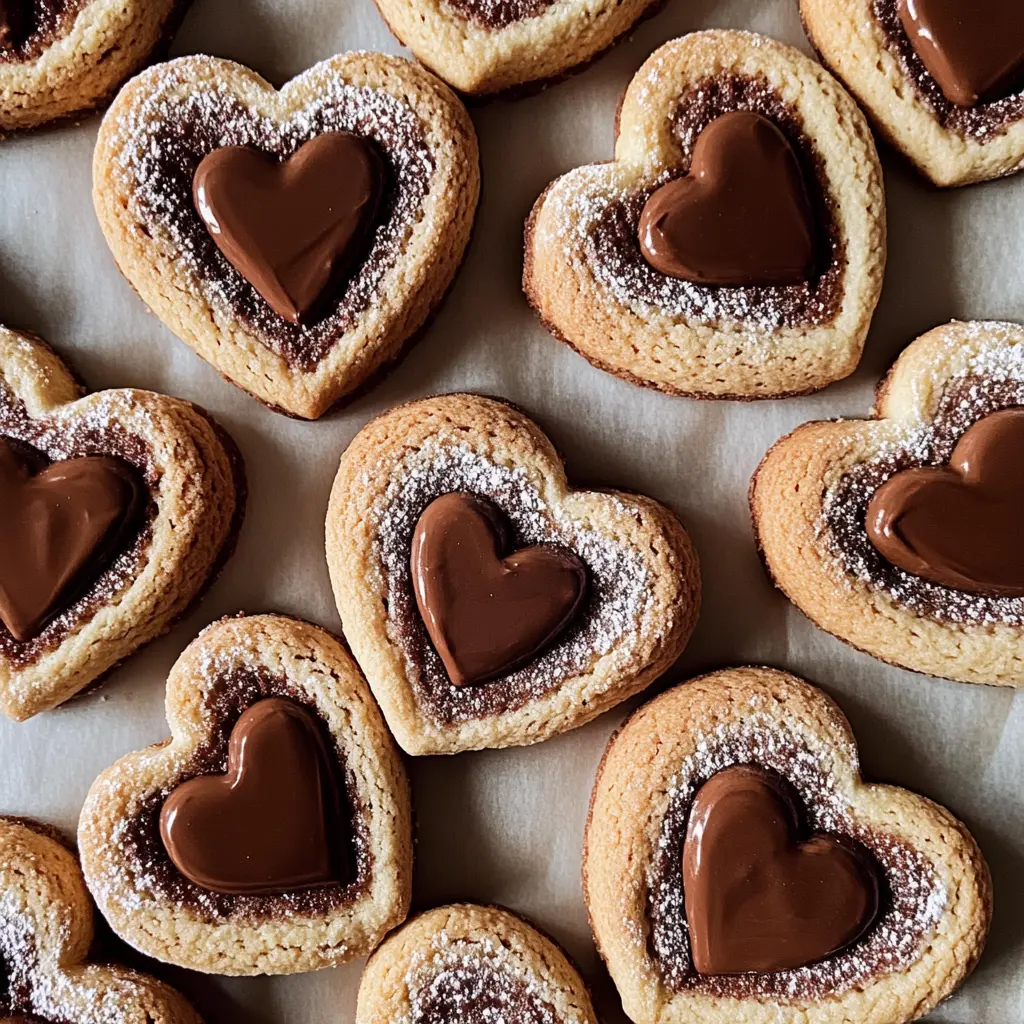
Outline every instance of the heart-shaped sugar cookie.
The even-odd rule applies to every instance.
[[[44,1024],[69,1021],[84,1024],[201,1024],[200,1018],[182,996],[154,978],[111,964],[93,964],[86,961],[93,938],[93,909],[75,855],[53,830],[28,820],[0,816],[0,1018],[6,1022]]]
[[[166,45],[187,8],[189,0],[127,0],[115,4],[105,0],[0,0],[0,134],[34,127],[61,118],[85,113],[106,104],[122,83],[143,66],[155,51]]]
[[[667,43],[651,56],[630,83],[620,108],[614,161],[575,169],[552,183],[536,202],[526,227],[525,293],[546,327],[596,366],[631,381],[673,394],[712,398],[767,398],[809,392],[848,375],[857,365],[880,292],[885,262],[885,215],[881,171],[868,126],[851,97],[819,65],[789,47],[750,33],[708,30]]]
[[[408,912],[411,884],[411,814],[408,784],[399,755],[357,667],[337,639],[315,626],[280,615],[227,618],[207,628],[179,658],[167,682],[167,713],[172,740],[125,757],[102,774],[92,786],[80,818],[79,841],[86,880],[103,913],[117,934],[149,956],[195,970],[224,975],[289,974],[333,966],[367,954]]]
[[[1024,166],[1024,8],[1011,0],[800,0],[802,20],[814,46],[824,62],[851,90],[884,136],[938,186],[957,186],[1011,174]]]
[[[269,405],[297,417],[317,418],[395,359],[436,308],[453,279],[467,244],[480,190],[475,130],[463,107],[443,84],[410,61],[359,51],[323,62],[277,90],[242,65],[206,57],[186,57],[151,69],[129,83],[103,120],[94,161],[94,200],[100,224],[120,269],[145,301],[175,333],[231,381]]]
[[[684,648],[695,623],[699,602],[699,568],[693,545],[674,514],[650,499],[621,493],[571,490],[556,451],[534,423],[505,402],[457,393],[403,405],[374,420],[358,434],[342,457],[327,516],[327,557],[344,632],[401,747],[414,755],[533,743],[585,723],[645,687],[672,664]],[[472,495],[476,509],[497,509],[511,549],[541,549],[533,555],[547,561],[557,550],[556,594],[520,592],[519,599],[540,601],[540,607],[523,613],[497,601],[492,609],[488,583],[456,572],[432,583],[445,591],[443,612],[465,601],[465,616],[479,612],[478,625],[464,618],[457,643],[467,660],[450,670],[451,621],[441,630],[429,622],[437,605],[417,601],[423,590],[413,577],[425,564],[416,537],[422,518],[438,500],[455,502],[460,513],[465,495]],[[496,559],[494,530],[472,521],[474,529],[451,540],[475,546],[458,560],[499,576],[515,568],[514,556],[502,566]],[[439,548],[444,551],[446,519],[441,516]],[[587,575],[580,607],[580,564]],[[530,637],[516,627],[532,622]],[[436,559],[428,551],[427,570]]]
[[[987,936],[992,908],[991,878],[982,855],[968,831],[943,808],[904,789],[867,783],[861,778],[855,739],[843,714],[824,693],[788,674],[766,668],[738,668],[683,682],[640,708],[610,742],[596,779],[585,840],[584,893],[597,945],[621,997],[624,1011],[635,1024],[734,1024],[739,1020],[762,1024],[791,1019],[852,1024],[903,1024],[926,1015],[962,983],[979,959]]]
[[[392,934],[370,958],[360,984],[354,1024],[392,1024],[399,1021],[454,1021],[463,1019],[531,1024],[597,1024],[597,1019],[586,985],[565,953],[551,940],[515,914],[498,907],[457,904],[426,911]],[[395,977],[403,978],[401,986],[393,983]]]
[[[229,437],[201,410],[184,401],[138,390],[111,390],[85,396],[69,370],[42,341],[0,328],[0,526],[9,548],[0,567],[0,709],[18,721],[60,704],[99,678],[143,644],[164,632],[201,594],[230,553],[244,512],[245,484],[241,459]]]
[[[878,388],[874,419],[806,424],[772,447],[751,484],[751,508],[761,552],[777,586],[821,628],[882,660],[931,675],[987,684],[1024,685],[1024,580],[1018,542],[1022,487],[1020,409],[1024,403],[1024,329],[1011,323],[949,323],[913,341]]]
[[[577,0],[448,0],[444,4],[425,0],[376,0],[377,6],[392,32],[422,63],[460,92],[478,96],[534,91],[597,58],[624,36],[639,20],[659,7],[658,0],[592,0],[585,4]]]

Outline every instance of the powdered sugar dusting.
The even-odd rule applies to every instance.
[[[651,628],[650,572],[639,553],[570,518],[564,512],[547,504],[521,467],[502,466],[473,451],[469,446],[431,442],[414,451],[393,471],[384,495],[375,506],[374,556],[382,574],[376,585],[386,596],[389,636],[403,651],[410,680],[426,709],[440,723],[476,719],[504,710],[517,708],[554,690],[570,678],[589,671],[601,657],[609,656],[626,665],[637,646],[640,628]],[[588,568],[588,599],[574,626],[553,646],[528,665],[490,684],[458,688],[451,684],[420,620],[411,584],[409,563],[413,531],[424,509],[436,497],[459,490],[489,498],[510,518],[518,547],[547,542],[570,547]]]
[[[669,786],[668,808],[647,882],[650,926],[650,951],[668,985],[677,990],[696,989],[717,994],[785,1000],[816,999],[846,991],[877,975],[900,971],[914,961],[939,922],[949,900],[927,856],[893,836],[858,823],[846,795],[837,784],[834,767],[837,757],[856,762],[856,749],[838,750],[808,731],[765,708],[763,698],[752,697],[750,713],[742,723],[726,723],[700,736],[694,754],[682,764]],[[777,772],[791,783],[805,806],[809,829],[846,836],[866,846],[881,866],[888,891],[880,918],[864,940],[827,960],[795,970],[738,976],[700,976],[691,967],[682,878],[682,850],[690,806],[701,784],[726,767],[751,763]]]
[[[240,318],[266,345],[294,364],[311,369],[355,323],[357,317],[379,296],[382,283],[402,252],[416,225],[431,214],[425,201],[435,164],[423,127],[413,109],[383,90],[348,85],[338,76],[322,76],[310,102],[281,122],[255,113],[243,103],[225,81],[217,79],[216,67],[211,61],[200,84],[190,79],[188,70],[203,66],[204,58],[191,58],[184,64],[173,62],[149,74],[151,92],[114,126],[118,187],[128,195],[128,211],[141,228],[157,239],[215,310],[228,319]],[[376,143],[390,171],[385,215],[375,228],[367,256],[317,319],[296,326],[279,317],[217,249],[193,207],[192,178],[201,159],[213,149],[231,145],[249,146],[285,159],[311,138],[331,131],[353,132]]]

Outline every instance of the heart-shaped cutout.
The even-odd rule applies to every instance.
[[[799,817],[795,795],[781,777],[754,766],[738,766],[716,773],[698,792],[691,808],[683,854],[685,906],[695,970],[704,975],[715,975],[792,970],[824,959],[863,937],[879,912],[878,869],[867,852],[836,837],[818,834],[799,841]]]
[[[245,710],[230,734],[227,774],[190,779],[172,792],[162,807],[160,825],[164,848],[179,871],[202,888],[228,894],[279,894],[339,881],[339,855],[336,836],[341,822],[340,792],[333,763],[316,718],[300,706],[285,698],[266,698]]]
[[[251,147],[231,146],[213,150],[200,162],[193,180],[194,204],[219,249],[240,274],[248,280],[279,315],[296,324],[312,310],[332,280],[355,261],[365,243],[380,203],[384,180],[384,164],[372,142],[349,132],[329,132],[310,139],[285,161],[279,161]]]
[[[420,616],[454,686],[486,682],[523,665],[552,643],[571,622],[585,597],[587,576],[584,564],[570,549],[549,543],[512,551],[512,533],[500,510],[489,501],[472,494],[457,492],[438,497],[424,510],[414,532],[411,557],[412,580]]]
[[[971,107],[983,102],[1001,98],[1024,78],[1024,5],[1015,0],[899,0],[899,14],[901,23],[916,52],[949,101],[960,106]]]
[[[998,596],[1024,596],[1024,549],[1020,543],[1020,525],[1024,517],[1024,407],[998,411],[978,421],[962,435],[953,452],[948,467],[921,467],[894,474],[877,490],[868,507],[866,525],[871,542],[888,561],[907,572],[948,588]]]
[[[121,459],[105,456],[89,456],[51,464],[35,472],[28,449],[17,450],[8,440],[0,438],[0,535],[4,541],[0,570],[0,618],[15,639],[23,642],[35,636],[50,617],[71,601],[79,589],[103,569],[136,519],[145,491],[134,469]],[[40,453],[37,465],[46,465]]]
[[[816,251],[814,219],[804,177],[795,151],[781,130],[763,115],[739,109],[718,117],[702,131],[695,144],[689,174],[664,184],[651,195],[643,208],[639,229],[640,246],[646,260],[662,274],[706,285],[743,286],[799,284],[809,279],[814,270]]]

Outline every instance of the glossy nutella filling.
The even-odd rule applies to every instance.
[[[0,0],[0,64],[31,61],[40,56],[51,44],[69,33],[77,16],[90,0]]]
[[[701,738],[696,753],[681,765],[673,781],[648,876],[647,913],[650,926],[649,951],[665,983],[675,991],[697,991],[715,996],[771,999],[784,1003],[824,999],[859,986],[877,976],[901,971],[916,959],[942,914],[947,898],[926,855],[883,831],[863,826],[850,819],[846,797],[836,792],[829,762],[834,755],[772,717],[756,714],[740,727],[723,728]],[[821,834],[850,851],[862,851],[871,867],[862,870],[856,860],[843,860],[837,869],[848,885],[845,897],[830,908],[842,922],[810,947],[804,934],[789,934],[794,943],[787,946],[776,932],[751,952],[749,935],[720,934],[709,964],[706,919],[699,959],[707,974],[696,969],[687,908],[701,895],[686,892],[684,860],[691,817],[705,785],[743,766],[775,776],[787,798],[799,802],[805,837]],[[737,852],[726,845],[727,859]],[[877,877],[877,898],[871,888]],[[798,966],[781,966],[786,959]]]
[[[142,898],[189,907],[204,920],[258,920],[290,914],[321,914],[356,901],[365,891],[371,872],[368,816],[359,799],[354,776],[315,708],[286,681],[234,670],[205,684],[203,713],[218,723],[214,740],[197,751],[168,789],[153,795],[138,815],[129,821],[118,841],[121,855]],[[319,734],[314,746],[327,750],[338,768],[337,808],[331,782],[321,789],[325,845],[308,845],[299,853],[312,855],[298,867],[304,873],[300,889],[281,891],[282,884],[296,880],[281,873],[296,870],[298,854],[275,840],[291,835],[298,845],[309,839],[307,815],[296,817],[303,808],[266,809],[262,820],[248,813],[261,799],[245,792],[229,811],[239,821],[245,820],[249,839],[268,841],[259,848],[258,878],[230,851],[203,848],[203,836],[184,835],[184,843],[175,852],[204,884],[187,877],[171,859],[161,831],[161,816],[168,798],[196,782],[216,787],[232,769],[230,751],[233,734],[241,722],[244,732],[252,728],[252,709],[275,710],[270,705],[287,704],[289,715],[299,715],[298,732],[284,738],[285,745],[295,751],[294,738],[312,728]],[[216,832],[219,825],[206,814],[192,819]],[[318,788],[325,786],[323,761],[317,761]],[[267,769],[261,758],[258,775]]]
[[[380,90],[338,84],[320,93],[283,124],[259,116],[231,96],[196,90],[178,81],[172,66],[160,77],[160,85],[121,125],[122,146],[117,160],[130,188],[129,210],[154,237],[168,239],[184,271],[190,275],[220,317],[240,320],[269,347],[292,365],[306,371],[314,368],[378,295],[383,279],[399,258],[411,230],[424,215],[424,202],[434,165],[422,125],[409,107]],[[350,133],[366,141],[380,158],[387,183],[364,245],[345,275],[333,275],[312,309],[298,323],[276,311],[253,283],[240,273],[213,239],[193,201],[193,182],[200,164],[213,152],[228,147],[246,147],[271,160],[286,161],[310,141],[329,133]]]
[[[468,448],[437,443],[414,452],[395,472],[379,505],[374,511],[374,550],[383,588],[389,638],[402,651],[408,676],[422,711],[441,724],[486,718],[521,707],[556,690],[564,680],[588,671],[598,659],[614,650],[618,656],[629,659],[651,604],[649,572],[639,553],[549,508],[522,470],[496,465]],[[586,594],[565,629],[529,662],[490,681],[455,686],[428,633],[417,603],[410,566],[415,529],[427,507],[440,497],[461,491],[492,502],[508,525],[513,549],[552,544],[571,553],[587,570]],[[578,580],[575,564],[559,577],[574,583]]]
[[[999,8],[1006,4],[1006,11],[993,20],[1003,22],[997,45],[985,40],[985,12],[966,0],[962,0],[970,29],[957,29],[924,51],[932,67],[930,71],[907,29],[908,21],[900,11],[906,0],[873,0],[874,13],[885,34],[889,48],[917,92],[929,105],[942,126],[964,137],[981,141],[998,134],[1024,116],[1024,66],[1017,71],[1012,60],[1000,59],[997,55],[1014,36],[1006,27],[1015,24],[1020,32],[1020,6],[1016,0],[986,0]],[[988,88],[971,106],[971,92]],[[950,0],[936,6],[934,0],[926,8],[949,6]],[[922,44],[919,28],[914,35],[920,48]],[[945,48],[945,59],[939,55]]]
[[[932,425],[886,447],[877,456],[848,470],[826,498],[823,521],[828,542],[838,558],[841,570],[885,593],[898,605],[941,622],[964,625],[1001,623],[1016,626],[1024,624],[1024,601],[1014,569],[1019,532],[1012,508],[1017,491],[1007,507],[1005,496],[993,505],[986,491],[954,486],[952,502],[944,498],[939,535],[929,518],[922,534],[916,522],[910,526],[918,545],[917,556],[927,548],[931,569],[914,557],[914,539],[891,537],[888,541],[868,534],[869,508],[878,528],[885,529],[886,518],[878,525],[878,496],[901,499],[900,510],[916,498],[894,492],[919,478],[902,478],[898,475],[927,466],[940,470],[941,486],[949,484],[949,466],[959,445],[977,426],[988,436],[994,427],[1007,426],[1004,415],[995,420],[992,414],[1024,405],[1024,381],[1001,373],[990,376],[970,374],[953,380],[944,393]],[[968,551],[954,538],[952,549],[943,534],[947,516],[968,516],[967,528],[974,531]],[[1012,436],[1008,467],[998,470],[1000,490],[1019,478],[1020,462],[1015,456],[1016,421],[1008,424]]]
[[[490,965],[485,959],[477,958],[457,967],[449,967],[433,977],[428,976],[423,985],[415,989],[411,999],[413,1024],[493,1024],[506,1021],[518,1024],[559,1024],[561,1019],[551,1005],[529,989],[526,983],[512,974]]]
[[[494,30],[505,28],[515,23],[541,15],[551,8],[558,0],[444,0],[444,4],[452,9],[461,17],[483,27]]]
[[[67,634],[131,585],[144,563],[157,510],[150,494],[157,480],[148,445],[138,437],[129,434],[98,405],[89,416],[56,430],[44,420],[30,419],[22,405],[0,383],[0,442],[15,459],[15,468],[49,466],[49,473],[60,475],[60,463],[70,464],[75,472],[79,515],[73,530],[64,510],[50,508],[52,517],[45,530],[39,530],[37,497],[47,506],[47,496],[31,485],[27,507],[34,507],[32,533],[38,533],[37,558],[31,569],[32,594],[17,593],[17,570],[32,553],[24,548],[26,538],[22,536],[16,558],[9,558],[0,572],[0,590],[8,590],[4,616],[22,639],[0,624],[0,653],[14,665],[29,665],[57,646]],[[121,512],[108,505],[108,483],[118,491],[115,502]],[[3,518],[13,525],[17,509],[7,503]],[[101,529],[94,516],[112,515],[109,529]],[[51,483],[71,493],[68,479]],[[83,546],[82,534],[92,530],[91,544]],[[93,459],[102,460],[98,479]],[[91,460],[76,467],[69,460]]]
[[[623,303],[708,323],[732,323],[761,325],[768,329],[811,326],[829,323],[838,313],[846,267],[846,255],[821,159],[796,110],[786,104],[763,78],[724,73],[702,81],[681,98],[672,128],[682,150],[682,163],[649,187],[608,199],[589,199],[583,218],[587,223],[587,253],[595,276]],[[650,197],[667,183],[689,173],[698,141],[707,128],[725,115],[738,111],[752,112],[767,120],[781,132],[796,158],[806,190],[814,232],[814,248],[809,279],[797,283],[739,286],[702,284],[662,274],[646,260],[639,241],[641,214]]]

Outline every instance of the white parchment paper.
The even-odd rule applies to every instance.
[[[440,316],[395,372],[365,398],[324,422],[299,424],[268,411],[219,378],[147,312],[113,265],[91,210],[89,170],[97,120],[0,143],[0,322],[40,333],[71,361],[93,390],[134,385],[192,399],[209,408],[233,434],[246,456],[252,494],[237,554],[200,608],[162,639],[128,661],[100,691],[20,726],[0,720],[0,813],[33,815],[73,831],[83,797],[96,774],[124,753],[166,737],[162,683],[177,655],[202,626],[227,612],[281,610],[338,629],[323,553],[323,516],[338,457],[355,432],[380,410],[424,394],[466,388],[504,395],[533,413],[564,453],[574,482],[622,486],[655,496],[678,511],[698,543],[705,581],[704,616],[673,679],[740,662],[766,663],[801,673],[834,694],[855,725],[868,777],[914,788],[948,806],[968,823],[990,859],[996,886],[996,920],[987,953],[974,977],[931,1019],[949,1024],[1010,1024],[1024,1020],[1024,700],[1005,690],[933,681],[888,667],[819,632],[770,587],[754,552],[746,501],[747,480],[770,443],[806,419],[866,414],[875,382],[902,348],[919,333],[954,316],[1024,318],[1024,176],[949,194],[931,189],[892,152],[884,152],[890,224],[888,277],[863,363],[853,378],[817,396],[763,404],[698,403],[640,390],[595,370],[539,327],[520,293],[522,223],[534,199],[553,178],[577,165],[611,157],[616,100],[635,71],[656,45],[705,26],[761,30],[807,49],[794,0],[670,0],[666,9],[584,74],[537,97],[474,110],[483,153],[484,195],[468,260]],[[593,949],[580,890],[580,850],[589,792],[604,743],[627,711],[625,707],[576,732],[533,748],[412,762],[418,832],[415,903],[420,909],[451,900],[495,901],[526,913],[566,946],[594,985],[605,1024],[626,1021]],[[360,47],[400,52],[369,0],[196,0],[172,52],[206,52],[242,61],[278,83],[338,51]],[[361,963],[288,979],[222,981],[156,968],[196,999],[209,1024],[334,1024],[352,1020]]]

